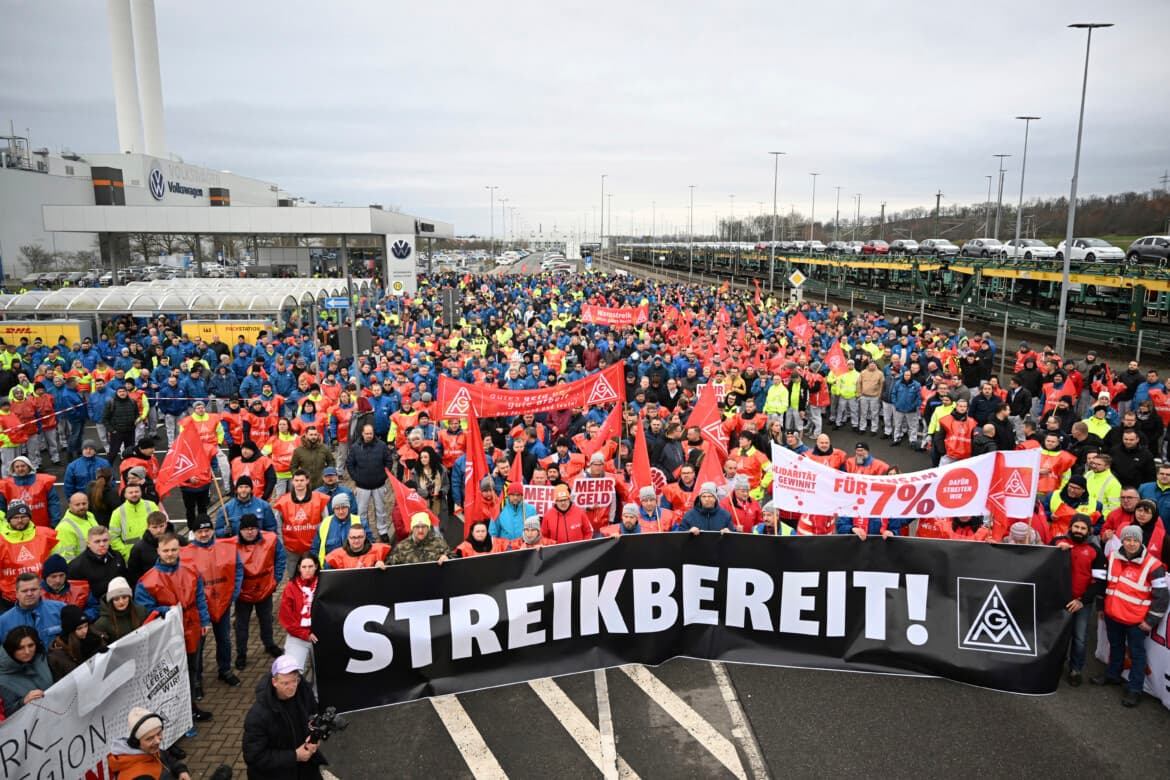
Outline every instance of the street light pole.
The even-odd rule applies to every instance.
[[[779,157],[786,154],[785,152],[769,152],[774,158],[774,172],[773,205],[770,256],[769,283],[770,291],[774,291],[776,236],[778,219],[777,212],[778,182],[778,169]]]
[[[1015,235],[1015,251],[1017,260],[1021,255],[1019,248],[1019,242],[1021,237],[1022,217],[1022,206],[1024,190],[1024,183],[1026,168],[1027,151],[1030,123],[1032,121],[1041,119],[1037,116],[1017,116],[1016,119],[1025,121],[1025,135],[1021,171],[1020,192],[1017,211],[1017,217]]]
[[[734,240],[733,226],[734,224],[734,203],[735,195],[731,194],[729,197],[730,201],[730,210],[728,226],[728,241],[730,242]]]
[[[817,173],[811,173],[809,174],[812,178],[812,197],[810,211],[809,238],[810,243],[813,239],[815,222],[815,205],[816,183],[816,178],[821,174]]]
[[[840,185],[835,187],[836,193],[836,206],[835,219],[834,238],[834,242],[839,242],[839,227],[840,205],[840,193],[841,189]]]
[[[601,261],[604,262],[604,252],[605,212],[605,180],[608,174],[601,174],[601,210],[599,224],[599,250],[601,257]]]
[[[496,185],[485,185],[485,188],[489,189],[490,193],[490,225],[489,252],[489,258],[493,263],[495,262],[494,243],[494,191],[499,187]]]
[[[502,235],[501,236],[501,241],[502,247],[506,247],[508,242],[507,239],[507,210],[506,203],[510,200],[507,198],[501,198]]]
[[[1112,27],[1113,23],[1075,23],[1068,27],[1088,30],[1076,147],[1074,159],[1074,169],[1071,184],[1067,225],[1063,256],[1062,280],[1056,339],[1057,354],[1064,355],[1067,333],[1067,302],[1070,284],[1070,260],[1074,233],[1079,164],[1083,131],[1083,124],[1092,33],[1094,29]]]
[[[688,281],[693,281],[694,222],[694,191],[695,185],[688,185],[690,192],[690,198],[689,235],[689,252],[690,256],[689,261],[689,274]]]
[[[861,193],[856,193],[856,210],[853,231],[853,238],[850,240],[856,240],[857,227],[860,220],[860,207],[862,195]]]
[[[993,176],[989,175],[984,175],[988,182],[987,198],[985,202],[985,224],[983,234],[985,236],[989,234],[990,230],[990,200]]]
[[[1012,156],[1009,154],[997,154],[992,156],[999,158],[999,181],[994,234],[992,237],[998,240],[1000,230],[1004,176],[1006,171],[1003,167],[1003,159]]]

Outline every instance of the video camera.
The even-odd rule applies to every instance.
[[[334,733],[345,730],[348,726],[348,721],[345,717],[338,715],[335,707],[330,706],[320,713],[314,714],[308,724],[308,742],[316,744],[326,740]]]

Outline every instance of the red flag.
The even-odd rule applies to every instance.
[[[721,458],[718,451],[708,443],[704,448],[705,454],[700,465],[696,480],[699,486],[706,482],[712,482],[718,487],[726,485],[727,480],[723,475],[723,462],[726,458]]]
[[[758,331],[759,327],[755,316],[752,310],[749,307],[746,311],[747,322],[754,331]]]
[[[755,294],[754,298],[755,306],[758,308],[762,307],[761,296],[761,290],[759,280],[753,278],[753,282],[755,286]]]
[[[523,485],[523,457],[519,454],[515,454],[512,462],[507,482],[509,486],[513,484]]]
[[[432,526],[438,527],[440,522],[438,517],[430,510],[426,501],[413,489],[406,486],[387,469],[386,473],[394,492],[396,506],[406,522],[407,527],[410,528],[410,517],[419,512],[424,512],[429,516]]]
[[[813,328],[802,312],[798,311],[788,320],[789,327],[797,338],[806,344],[810,342],[813,336]]]
[[[621,420],[622,404],[616,404],[599,429],[597,438],[583,441],[580,448],[587,461],[596,452],[602,449],[606,442],[619,435],[621,428]]]
[[[156,489],[160,497],[164,497],[174,488],[185,482],[192,481],[196,483],[211,478],[210,455],[193,425],[180,432],[164,459],[155,483]]]
[[[635,438],[632,459],[632,479],[635,496],[641,488],[654,485],[648,455],[645,430],[640,427]]]
[[[483,437],[480,431],[476,415],[471,413],[468,417],[464,502],[463,509],[465,531],[469,532],[472,522],[483,519],[491,520],[480,487],[481,480],[489,474],[486,456],[483,447]]]
[[[839,376],[849,372],[849,368],[847,364],[847,359],[840,345],[839,340],[835,340],[833,343],[826,356],[826,362],[833,374]]]
[[[701,393],[688,420],[688,425],[697,426],[700,430],[703,440],[713,446],[707,448],[707,452],[716,454],[720,465],[725,460],[728,452],[726,435],[723,429],[721,416],[713,387],[708,385],[706,391]]]
[[[725,333],[723,328],[719,328],[717,333],[714,358],[722,360],[728,355],[728,346]]]

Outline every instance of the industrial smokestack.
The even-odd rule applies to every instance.
[[[142,152],[144,147],[135,62],[135,52],[129,0],[106,0],[110,28],[116,117],[119,151],[137,153]]]
[[[154,0],[131,0],[133,11],[133,36],[138,68],[138,79],[141,85],[141,102],[146,154],[163,158],[167,157],[156,17]]]

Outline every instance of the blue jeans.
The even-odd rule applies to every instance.
[[[1147,656],[1146,645],[1147,634],[1136,625],[1129,625],[1118,622],[1106,616],[1105,625],[1110,646],[1109,661],[1106,672],[1108,678],[1120,679],[1127,645],[1131,660],[1131,666],[1128,681],[1128,690],[1142,692],[1146,671]]]
[[[231,670],[231,612],[230,607],[220,619],[212,622],[212,629],[210,633],[214,634],[216,645],[216,662],[218,674],[225,674]],[[203,636],[200,641],[199,649],[196,654],[196,679],[202,683],[203,677],[203,652],[207,636]]]
[[[1073,614],[1072,635],[1069,657],[1069,671],[1083,672],[1086,660],[1086,648],[1087,634],[1093,609],[1091,604],[1086,604],[1082,609]]]

